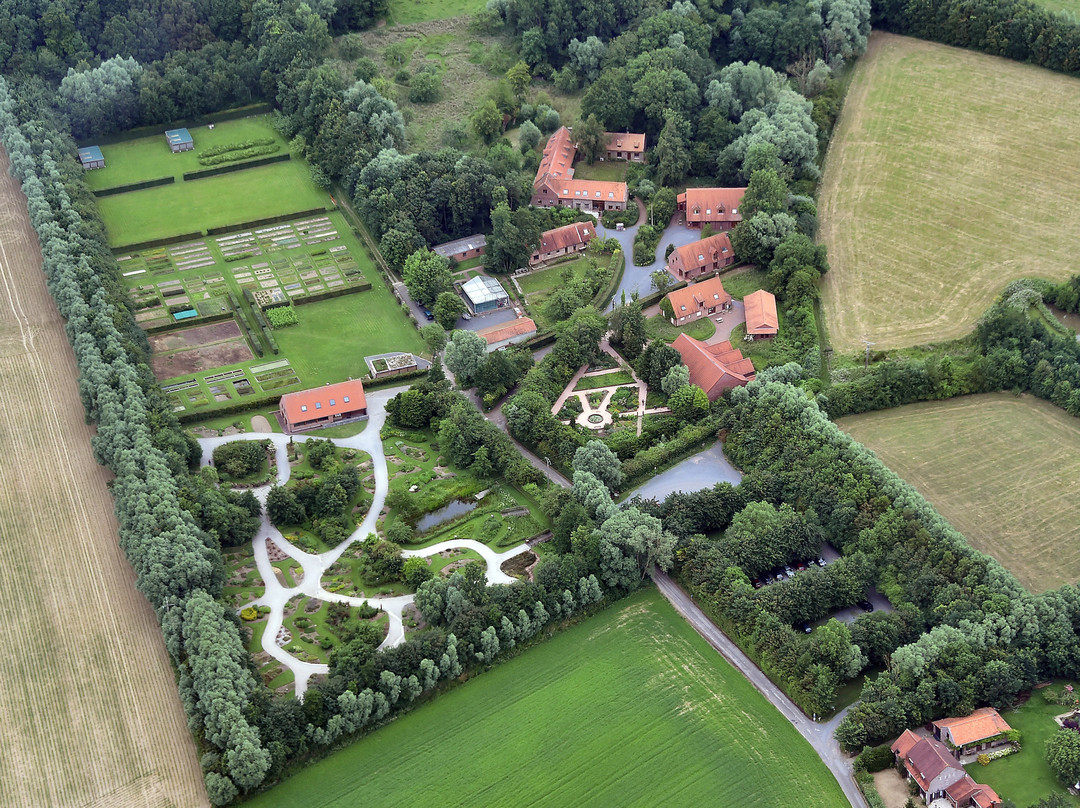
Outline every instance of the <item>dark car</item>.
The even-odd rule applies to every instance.
[[[801,622],[800,627],[804,632],[808,634],[812,632],[812,627],[809,622]]]
[[[868,613],[874,611],[874,607],[872,603],[868,600],[863,600],[858,603],[858,605],[863,611]]]
[[[424,307],[422,311],[425,317],[429,321],[434,321],[434,315],[428,308]]]

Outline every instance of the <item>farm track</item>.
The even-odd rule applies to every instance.
[[[77,370],[60,318],[46,287],[38,244],[17,182],[7,174],[8,157],[0,151],[0,381],[0,403],[9,415],[0,430],[4,451],[0,459],[0,607],[6,640],[0,673],[0,805],[158,808],[207,805],[200,770],[155,616],[134,585],[134,574],[119,548],[111,497],[106,487],[108,473],[95,462],[76,384]]]

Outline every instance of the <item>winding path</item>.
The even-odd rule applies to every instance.
[[[261,597],[243,606],[266,606],[270,608],[262,638],[263,650],[294,672],[296,695],[302,698],[311,676],[329,672],[326,664],[302,662],[276,643],[276,639],[284,618],[284,609],[289,600],[301,595],[358,606],[365,602],[386,612],[390,621],[389,631],[380,648],[395,646],[404,641],[403,608],[414,601],[411,594],[385,598],[356,598],[326,591],[322,586],[322,577],[352,543],[361,540],[374,531],[388,491],[389,476],[380,434],[386,416],[385,403],[407,386],[373,392],[367,396],[369,420],[362,434],[343,439],[333,439],[336,445],[366,452],[371,456],[376,485],[371,505],[364,519],[351,535],[331,550],[320,554],[308,553],[294,546],[270,523],[264,509],[270,484],[252,490],[264,508],[261,526],[253,541],[254,558],[266,590]],[[415,550],[402,551],[404,557],[428,557],[448,549],[459,548],[473,550],[480,554],[487,565],[487,578],[490,583],[512,583],[515,579],[502,572],[501,563],[529,549],[525,543],[500,553],[472,540],[454,540]],[[288,482],[291,471],[287,454],[288,440],[305,441],[320,435],[286,435],[278,433],[245,433],[241,434],[198,439],[203,451],[202,463],[208,466],[214,447],[236,440],[270,440],[275,447],[277,466],[277,486]],[[277,579],[267,551],[266,538],[271,540],[302,567],[303,577],[298,585],[288,588]]]
[[[821,723],[811,720],[728,638],[669,576],[657,570],[651,574],[660,591],[686,620],[703,638],[764,695],[810,744],[833,774],[853,808],[869,808],[868,803],[855,782],[850,761],[843,753],[834,737],[835,730],[847,711],[847,707],[827,722]]]

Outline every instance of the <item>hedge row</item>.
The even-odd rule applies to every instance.
[[[157,334],[190,327],[194,325],[203,325],[227,320],[233,318],[233,313],[229,311],[216,313],[212,315],[198,318],[194,320],[182,320],[144,328],[144,330],[148,335],[153,334]]]
[[[224,226],[207,229],[206,235],[211,236],[222,235],[268,224],[274,224],[293,220],[320,213],[326,213],[334,208],[318,207],[301,211]]]
[[[408,384],[412,379],[418,379],[427,375],[428,371],[422,369],[376,379],[363,379],[363,384],[365,391]]]
[[[239,302],[234,292],[230,290],[228,293],[230,304],[245,335],[255,354],[259,357],[264,356],[264,351],[261,342],[257,337],[244,316]]]
[[[261,166],[281,162],[290,161],[293,156],[289,153],[285,153],[248,161],[188,172],[183,174],[184,181],[190,181]]]
[[[175,183],[175,177],[168,176],[125,185],[92,191],[93,195],[98,198],[134,191],[171,184]]]
[[[353,286],[349,286],[317,293],[294,299],[291,301],[293,305],[299,305],[316,302],[350,294],[362,292],[370,290],[373,285],[369,282],[364,282]]]
[[[188,233],[120,246],[113,248],[112,252],[116,254],[139,251],[151,248],[170,245],[198,239],[203,237],[202,231],[196,231]]]
[[[191,129],[213,123],[219,123],[254,116],[271,114],[274,109],[272,104],[265,102],[260,102],[242,107],[204,115],[195,118],[183,119],[166,123],[145,126],[100,138],[92,143],[99,145],[106,145],[134,140],[150,136],[159,135],[163,136],[164,132],[172,129],[181,128]]]
[[[181,424],[187,424],[227,415],[242,413],[269,406],[277,407],[281,394],[252,398],[244,398],[232,404],[209,411],[187,411],[178,415],[178,419]]]
[[[279,354],[280,350],[274,337],[269,324],[261,310],[254,300],[254,297],[250,290],[245,289],[244,294],[245,298],[250,304],[256,320],[270,348],[275,355]]]

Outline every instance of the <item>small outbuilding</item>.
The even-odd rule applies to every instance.
[[[508,307],[510,303],[510,298],[497,279],[478,274],[461,285],[461,291],[469,311],[473,314],[480,314]]]
[[[777,336],[778,331],[778,318],[775,296],[764,290],[758,290],[745,296],[744,301],[746,328],[746,334],[753,338]]]
[[[291,433],[366,419],[368,415],[364,390],[361,380],[350,380],[312,389],[285,394],[281,397],[278,416],[282,427],[286,433]]]
[[[431,249],[437,254],[447,259],[453,259],[460,262],[483,255],[486,247],[486,238],[484,234],[476,234],[460,239],[435,246]]]
[[[78,156],[83,168],[87,170],[97,169],[105,167],[105,159],[101,150],[97,145],[78,148]]]
[[[186,128],[178,128],[180,129],[168,130],[165,133],[166,138],[172,152],[176,153],[193,150],[194,146],[192,136]]]
[[[536,335],[537,329],[535,322],[529,317],[521,317],[514,320],[478,330],[476,333],[484,338],[487,343],[486,351],[490,353],[513,344],[525,341]]]

